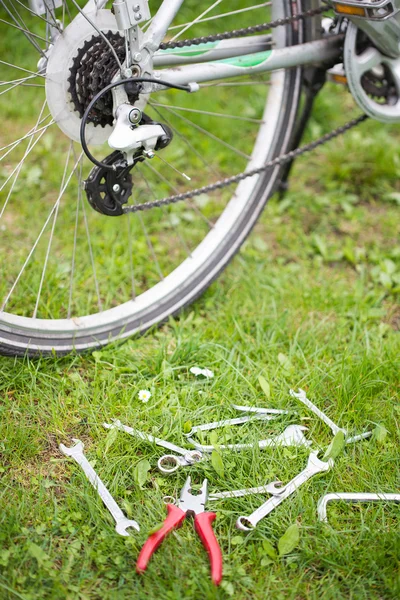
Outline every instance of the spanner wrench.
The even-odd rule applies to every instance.
[[[344,434],[346,438],[347,432],[345,429],[341,428],[334,423],[329,417],[314,405],[307,397],[305,391],[300,388],[299,389],[298,393],[291,389],[289,392],[291,396],[299,400],[305,405],[326,424],[330,427],[335,436],[341,430]]]
[[[132,436],[157,445],[177,453],[178,454],[167,454],[162,456],[158,461],[158,468],[162,474],[171,474],[181,467],[191,466],[195,463],[203,459],[203,454],[198,450],[189,450],[181,447],[174,444],[151,435],[132,428],[123,424],[118,420],[114,420],[112,424],[103,423],[103,426],[107,429],[113,429],[115,428],[125,432]]]
[[[207,501],[216,501],[222,499],[243,497],[249,495],[261,494],[280,495],[280,488],[276,488],[276,485],[282,485],[283,482],[279,481],[274,481],[262,486],[255,487],[229,491],[210,493]]]
[[[325,462],[318,458],[318,452],[312,452],[309,456],[306,468],[283,487],[275,487],[275,484],[270,484],[270,493],[275,494],[270,498],[249,516],[240,516],[236,522],[236,527],[243,531],[251,531],[258,523],[261,520],[271,512],[288,497],[298,489],[302,485],[312,477],[318,473],[328,471],[334,464],[333,458]]]
[[[282,433],[273,437],[253,443],[218,445],[219,450],[232,450],[237,451],[257,447],[261,449],[272,447],[285,446],[311,446],[312,442],[306,439],[303,433],[308,428],[298,425],[289,425]],[[188,436],[188,440],[198,451],[210,453],[216,448],[212,445],[202,445],[192,438]]]
[[[82,468],[87,478],[98,493],[114,519],[116,523],[115,529],[117,533],[123,536],[130,536],[126,529],[132,527],[140,532],[140,528],[137,522],[126,517],[90,464],[83,452],[84,445],[79,439],[73,439],[75,445],[69,448],[62,444],[59,445],[60,450],[64,455],[72,457]]]
[[[361,434],[350,437],[348,437],[348,432],[345,428],[341,428],[337,425],[324,413],[313,404],[307,397],[305,391],[300,388],[299,389],[298,393],[291,389],[289,392],[291,396],[298,399],[304,404],[316,415],[326,424],[330,427],[335,436],[339,431],[342,431],[346,439],[346,444],[354,443],[363,439],[371,437],[373,432],[369,431]]]

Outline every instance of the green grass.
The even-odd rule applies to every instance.
[[[400,406],[399,401],[400,257],[398,128],[369,122],[296,163],[289,191],[282,201],[274,198],[238,256],[215,284],[183,316],[144,336],[85,356],[31,360],[0,359],[0,474],[0,598],[32,600],[218,599],[321,599],[388,600],[400,597],[400,534],[398,506],[332,504],[328,509],[330,526],[317,522],[316,504],[320,496],[332,491],[399,492]],[[207,477],[212,491],[258,485],[277,479],[288,481],[306,465],[307,451],[293,448],[222,454],[223,472],[215,470],[210,461],[162,478],[155,465],[164,451],[124,435],[108,436],[101,423],[117,418],[136,428],[184,446],[183,428],[190,425],[235,416],[230,403],[293,409],[298,412],[278,421],[217,432],[216,443],[262,439],[282,430],[287,423],[305,423],[315,447],[326,447],[332,438],[329,429],[287,393],[290,387],[306,389],[309,397],[337,423],[355,433],[378,428],[374,438],[346,448],[331,471],[312,480],[247,535],[234,529],[238,515],[251,513],[264,499],[256,496],[210,504],[218,512],[214,528],[224,555],[224,582],[218,591],[210,582],[208,560],[190,521],[165,541],[142,578],[135,574],[135,559],[150,530],[166,516],[162,496],[177,494],[189,473],[197,484]],[[59,453],[58,443],[70,444],[73,437],[84,440],[87,455],[125,512],[140,523],[141,531],[126,539],[116,535],[110,516],[77,466]],[[313,139],[354,114],[354,105],[345,91],[328,85],[320,96],[305,138]],[[291,524],[299,524],[300,541],[285,557],[276,558],[271,550]],[[216,377],[202,382],[188,371],[193,365],[211,367]],[[140,489],[137,465],[147,460],[151,467]],[[146,405],[137,400],[139,389],[150,389],[153,395]],[[267,399],[258,382],[260,374],[268,380],[272,392]]]

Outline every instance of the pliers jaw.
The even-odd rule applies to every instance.
[[[205,512],[205,507],[208,496],[208,483],[207,479],[204,480],[199,492],[194,496],[191,492],[191,478],[189,475],[181,491],[178,507],[188,515],[194,516],[201,513]]]

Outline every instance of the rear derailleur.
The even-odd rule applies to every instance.
[[[97,166],[93,167],[84,185],[88,201],[96,211],[109,216],[119,216],[123,214],[123,205],[127,203],[132,193],[134,184],[132,179],[131,170],[139,163],[154,157],[156,151],[168,146],[173,137],[172,131],[164,124],[154,121],[135,107],[126,104],[119,107],[119,111],[124,111],[127,113],[118,116],[117,124],[108,142],[111,147],[120,148],[107,156],[102,162],[105,166]],[[127,140],[127,144],[124,148],[124,140]]]

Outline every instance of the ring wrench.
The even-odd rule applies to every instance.
[[[311,441],[307,440],[303,433],[308,428],[298,425],[289,425],[282,433],[273,437],[253,443],[218,445],[218,448],[222,450],[239,450],[257,447],[261,449],[270,447],[285,446],[304,446],[308,447],[312,445]],[[209,453],[211,452],[216,448],[212,445],[202,445],[192,438],[188,436],[188,440],[198,451]]]
[[[400,502],[400,494],[388,494],[382,493],[378,494],[372,493],[329,493],[319,499],[317,506],[318,517],[320,521],[328,522],[327,513],[327,505],[330,501],[339,500],[343,500],[349,502],[360,502],[389,501]]]
[[[126,529],[132,527],[140,532],[140,527],[136,521],[127,518],[117,504],[104,484],[98,476],[93,468],[90,464],[83,452],[84,445],[79,439],[72,439],[76,444],[72,447],[67,447],[63,444],[59,445],[60,451],[65,455],[73,458],[82,468],[87,478],[98,493],[102,500],[113,517],[116,524],[115,529],[118,534],[124,536],[130,536]]]
[[[171,474],[181,467],[190,466],[204,458],[202,453],[198,450],[188,450],[174,444],[151,435],[132,428],[123,424],[118,420],[114,420],[112,424],[103,423],[103,426],[107,429],[118,429],[132,436],[157,445],[177,453],[179,455],[171,454],[164,455],[157,461],[158,469],[164,474]]]
[[[312,452],[309,457],[306,468],[283,487],[276,487],[276,484],[270,484],[272,493],[277,492],[249,516],[240,516],[236,522],[236,527],[243,531],[250,531],[265,517],[271,512],[302,485],[312,477],[321,472],[328,471],[334,464],[333,458],[325,462],[318,458],[318,452]]]

